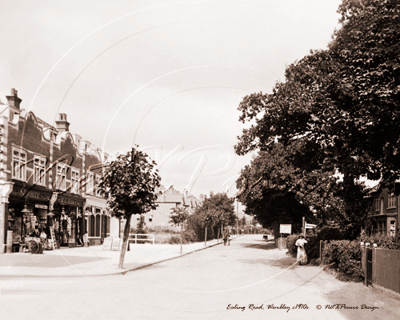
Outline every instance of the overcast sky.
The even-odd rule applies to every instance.
[[[239,157],[234,154],[233,148],[243,128],[237,108],[243,96],[256,92],[270,92],[277,81],[283,81],[285,66],[303,57],[312,49],[325,49],[335,28],[339,27],[337,10],[340,0],[229,0],[222,1],[168,0],[82,0],[0,0],[0,99],[4,102],[12,87],[17,89],[24,109],[33,111],[35,115],[53,125],[58,112],[67,113],[71,132],[82,136],[111,155],[128,151],[136,143],[159,163],[162,182],[166,187],[172,184],[180,191],[186,190],[195,195],[228,191],[230,196],[236,193],[234,182],[243,166],[250,162],[251,156]]]

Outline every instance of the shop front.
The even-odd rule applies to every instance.
[[[9,196],[9,200],[7,208],[7,220],[8,224],[7,233],[7,242],[8,246],[12,241],[12,252],[18,252],[21,246],[27,238],[39,239],[40,234],[43,230],[47,235],[49,233],[48,224],[49,202],[51,198],[52,192],[40,186],[26,186],[17,182],[13,185],[13,189]]]
[[[107,203],[105,199],[100,198],[92,196],[87,196],[86,199],[85,211],[84,209],[86,228],[90,245],[99,245],[103,243],[104,239],[110,236],[110,232],[111,226],[113,222],[109,213],[107,209]]]
[[[52,225],[56,241],[58,247],[69,247],[82,246],[84,245],[83,238],[86,232],[85,227],[85,222],[82,213],[85,202],[85,198],[72,194],[58,194],[53,206],[53,212]]]

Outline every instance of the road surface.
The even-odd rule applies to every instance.
[[[319,267],[295,265],[295,260],[283,251],[274,248],[273,243],[263,240],[261,235],[247,235],[235,239],[230,246],[220,245],[173,260],[161,263],[123,275],[80,278],[23,278],[1,279],[0,284],[1,289],[0,302],[0,319],[173,319],[316,319],[320,320],[335,319],[399,319],[400,301],[396,296],[374,289],[369,289],[361,284],[340,282]]]

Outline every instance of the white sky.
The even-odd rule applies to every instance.
[[[285,66],[303,57],[312,49],[325,49],[338,22],[337,10],[340,0],[228,0],[221,1],[169,0],[95,0],[29,0],[0,0],[0,98],[4,103],[11,87],[17,89],[24,109],[31,110],[42,119],[53,125],[58,112],[67,113],[71,132],[82,136],[111,155],[128,151],[135,142],[160,164],[160,175],[165,186],[172,184],[181,192],[185,187],[194,195],[222,192],[228,188],[230,197],[236,193],[234,182],[242,167],[250,161],[250,156],[239,157],[234,154],[233,148],[243,128],[237,108],[243,96],[255,92],[270,92],[275,83],[284,79]]]

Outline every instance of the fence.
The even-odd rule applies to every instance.
[[[135,245],[136,243],[137,245],[138,241],[145,241],[152,242],[153,245],[155,242],[155,235],[153,234],[129,234],[129,240],[128,238],[129,243],[130,243],[134,241]]]
[[[362,266],[365,276],[365,285],[371,285],[375,284],[391,290],[400,294],[400,250],[395,250],[378,248],[374,248],[362,246],[361,248],[362,252]]]

